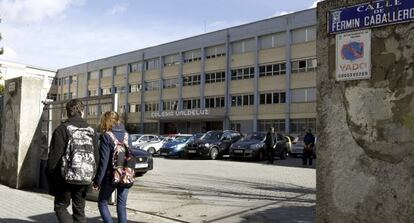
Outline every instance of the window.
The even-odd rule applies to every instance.
[[[116,66],[115,69],[115,75],[121,75],[126,74],[126,65],[122,65],[120,66]]]
[[[88,91],[88,95],[91,96],[97,96],[98,94],[98,89],[92,89]]]
[[[315,102],[316,100],[316,88],[304,88],[302,89],[293,89],[292,92],[292,102]]]
[[[221,57],[226,55],[226,45],[220,45],[218,46],[208,47],[206,50],[206,59],[210,59],[218,57]]]
[[[247,95],[243,95],[231,96],[231,105],[232,107],[239,106],[247,106],[254,105],[254,95],[252,94],[245,94]]]
[[[198,61],[202,60],[201,59],[201,51],[199,48],[198,50],[194,50],[185,52],[184,55],[184,63],[188,63]]]
[[[286,99],[285,98],[285,92],[269,92],[265,93],[261,93],[259,97],[260,99],[260,104],[274,104],[285,103]],[[283,101],[282,99],[283,97]]]
[[[260,49],[264,49],[273,48],[277,47],[284,46],[286,42],[286,33],[284,32],[280,32],[282,33],[278,33],[264,36],[260,37],[259,42],[260,40]]]
[[[307,129],[311,128],[313,132],[316,132],[316,119],[291,119],[290,122],[290,129],[291,133],[304,134],[306,130]]]
[[[180,64],[180,54],[172,54],[174,55],[169,55],[164,57],[164,66],[171,66]]]
[[[245,79],[254,78],[254,67],[248,67],[244,68],[240,68],[231,70],[232,75],[231,78],[233,80],[238,80]]]
[[[305,42],[309,41],[312,41],[316,39],[316,27],[306,27],[308,28],[304,28],[293,30],[292,33],[292,44]]]
[[[129,112],[132,113],[140,112],[140,104],[136,104],[130,103],[129,106]]]
[[[119,108],[119,112],[120,114],[124,114],[126,111],[126,105],[120,105]]]
[[[91,80],[98,79],[99,75],[99,71],[91,71],[93,72],[89,72],[88,75],[88,80]]]
[[[187,99],[183,100],[183,109],[193,109],[200,108],[200,99]]]
[[[146,70],[159,69],[160,67],[160,59],[158,58],[154,58],[156,59],[152,59],[145,61],[145,68]]]
[[[279,75],[286,74],[286,63],[279,63],[275,64],[259,65],[259,75],[260,77],[269,76]]]
[[[225,98],[223,97],[208,97],[206,98],[205,99],[205,107],[208,108],[217,108],[224,107],[225,105]]]
[[[210,72],[205,74],[205,83],[210,83],[221,82],[225,81],[226,75],[225,71],[218,71],[216,72]]]
[[[114,69],[110,68],[105,68],[107,69],[103,69],[102,71],[102,75],[103,79],[105,77],[112,77],[112,70]]]
[[[112,109],[112,104],[102,104],[101,107],[101,114],[105,113],[105,112],[113,110]]]
[[[98,106],[96,105],[88,105],[88,116],[97,116],[98,114]]]
[[[145,82],[145,91],[152,91],[159,90],[160,88],[160,81],[158,80],[154,81],[151,81]]]
[[[175,78],[171,79],[165,79],[163,82],[163,88],[175,88],[179,86],[179,80],[178,78]]]
[[[173,111],[178,110],[178,100],[164,100],[163,103],[163,110],[166,111]]]
[[[249,52],[254,51],[255,47],[255,43],[254,39],[247,39],[249,40],[244,40],[232,43],[232,53],[235,54],[240,54]]]
[[[276,132],[285,132],[285,120],[281,119],[279,120],[275,119],[277,120],[258,120],[258,131],[268,131],[268,130],[270,127],[274,127]]]
[[[110,88],[102,88],[101,91],[102,96],[103,95],[107,95],[111,94],[112,90],[112,87],[108,87]]]
[[[195,75],[184,76],[183,79],[183,86],[186,86],[199,85],[201,80],[201,75],[199,74],[197,74]]]
[[[142,85],[140,84],[130,84],[129,87],[129,93],[138,92],[142,89]]]
[[[115,92],[113,93],[126,93],[126,87],[124,86],[115,86],[114,89]]]
[[[145,112],[158,111],[159,111],[159,104],[155,102],[151,103],[145,103],[145,109],[144,107]]]
[[[314,58],[310,58],[312,59],[305,59],[293,61],[291,63],[291,72],[293,73],[308,72],[315,71],[317,66],[317,60]]]
[[[70,83],[73,84],[77,84],[77,79],[78,79],[77,75],[74,75],[70,77]]]
[[[142,71],[142,62],[138,62],[130,64],[129,65],[129,72],[131,73],[135,72],[139,72]]]

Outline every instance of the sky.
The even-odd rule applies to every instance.
[[[2,37],[0,47],[4,47],[4,54],[0,55],[0,59],[50,69],[58,69],[144,48],[226,28],[314,7],[319,0],[192,0],[92,0],[0,0],[0,30]]]

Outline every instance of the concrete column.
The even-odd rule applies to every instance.
[[[205,47],[202,47],[201,50],[201,69],[200,67],[201,72],[200,73],[201,77],[200,82],[201,80],[200,91],[200,107],[201,109],[205,109],[205,59],[206,61],[205,56],[206,56]]]
[[[41,101],[46,100],[46,95],[42,96],[41,92],[43,87],[43,79],[35,77],[28,77],[25,76],[17,78],[11,79],[5,81],[5,88],[3,106],[2,126],[1,133],[0,166],[2,173],[0,176],[0,183],[17,189],[38,187],[39,183],[41,167],[40,163],[42,143],[41,128],[42,124],[41,120],[43,111]],[[10,88],[13,84],[15,88]]]
[[[141,93],[141,98],[140,123],[140,133],[144,133],[144,126],[145,102],[145,81],[144,83],[145,77],[144,79],[145,71],[145,54],[146,53],[142,52],[141,61],[142,61],[141,68],[141,85],[142,87],[140,91]]]
[[[286,94],[285,115],[285,133],[288,134],[290,133],[290,123],[291,103],[291,46],[292,42],[290,26],[289,17],[286,17],[286,28],[287,26],[286,35],[286,44],[285,48],[286,60]]]
[[[76,76],[77,80],[76,87],[76,98],[81,98],[79,95],[79,90],[80,84],[79,86],[80,80],[80,74],[77,74]]]
[[[73,98],[70,96],[71,88],[71,76],[68,76],[68,99],[69,99]]]
[[[183,85],[183,69],[184,65],[183,52],[181,52],[179,53],[180,57],[180,61],[179,76],[179,95],[178,106],[178,110],[181,111],[183,110],[183,89],[182,91]]]
[[[88,90],[89,80],[88,76],[89,78],[88,64],[87,63],[86,68],[85,72],[86,76],[85,87],[84,85],[85,89],[85,92],[84,97],[89,97]]]
[[[115,83],[116,67],[114,67],[116,66],[112,67],[111,87],[111,94],[114,94],[115,92],[115,87],[114,83]]]
[[[336,72],[339,68],[335,66],[337,58],[336,53],[336,35],[327,33],[327,16],[329,12],[365,3],[374,4],[369,0],[338,1],[326,0],[319,3],[317,9],[318,20],[317,27],[317,51],[318,63],[316,83],[317,87],[317,124],[318,128],[317,149],[317,191],[316,222],[414,222],[414,68],[413,63],[414,47],[414,26],[412,22],[376,27],[371,27],[371,51],[364,50],[364,56],[371,55],[371,79],[337,81]],[[411,5],[412,1],[398,1],[399,6],[386,7],[384,15],[396,15],[400,7]],[[375,13],[368,10],[366,15],[383,15],[383,13]]]
[[[230,40],[230,35],[228,30],[227,29],[226,42],[226,65],[225,92],[225,111],[223,123],[223,129],[225,129],[225,130],[230,128],[229,111],[231,104],[231,100],[229,92],[230,92],[231,70],[231,58],[232,52]]]
[[[125,117],[126,125],[128,122],[128,118],[130,109],[129,102],[129,76],[130,72],[129,68],[129,64],[126,64],[126,70],[125,87]]]
[[[102,94],[102,69],[99,69],[98,74],[98,90],[97,88],[98,92],[98,96],[101,96]]]
[[[160,74],[160,81],[159,98],[159,110],[160,114],[164,109],[163,106],[163,93],[164,87],[163,89],[164,81],[163,73],[164,71],[164,57],[162,56],[160,56]]]
[[[259,91],[258,93],[259,85],[259,47],[260,49],[259,43],[260,45],[258,36],[255,36],[255,62],[254,66],[255,70],[254,75],[254,105],[253,124],[253,131],[257,131],[258,123],[259,102]]]

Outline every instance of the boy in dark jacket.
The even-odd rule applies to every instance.
[[[82,102],[77,99],[73,99],[66,104],[66,108],[68,119],[56,128],[52,137],[46,170],[46,175],[48,176],[49,186],[49,193],[55,197],[54,204],[54,210],[59,222],[86,222],[85,213],[85,199],[88,185],[80,185],[70,184],[65,181],[61,173],[62,163],[62,158],[65,152],[69,138],[69,133],[67,129],[67,125],[72,125],[79,128],[86,128],[89,126],[83,118],[84,106]],[[99,160],[98,140],[96,133],[94,134],[93,141],[95,162]],[[72,199],[72,206],[73,216],[70,215],[67,209]]]
[[[276,142],[275,132],[273,127],[270,127],[268,132],[267,132],[265,141],[266,149],[266,154],[268,159],[268,163],[271,164],[273,164],[274,160],[274,150],[275,152],[274,146]]]

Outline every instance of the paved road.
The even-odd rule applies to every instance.
[[[275,164],[269,165],[264,162],[260,163],[223,160],[193,160],[154,158],[154,164],[155,168],[139,179],[131,190],[128,201],[129,208],[154,215],[161,216],[177,222],[314,222],[315,210],[315,200],[316,176],[314,168],[302,168],[300,159],[276,160]]]

